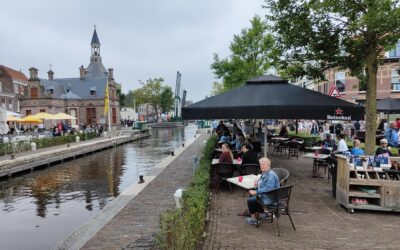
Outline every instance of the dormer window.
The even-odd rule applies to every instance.
[[[54,86],[53,88],[52,86],[48,88],[48,93],[50,94],[54,94]]]
[[[90,90],[90,94],[93,96],[94,94],[95,96],[97,91],[96,87],[92,87]]]

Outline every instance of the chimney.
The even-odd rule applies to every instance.
[[[30,69],[29,67],[30,77],[29,81],[30,80],[38,80],[38,69],[37,69],[33,67],[32,67]]]
[[[108,79],[110,80],[114,80],[113,75],[113,68],[109,68],[108,71]]]
[[[47,72],[48,74],[48,80],[53,80],[54,78],[54,73],[51,69]]]
[[[82,64],[80,68],[79,67],[80,75],[80,79],[82,80],[85,76],[86,70],[83,66]]]

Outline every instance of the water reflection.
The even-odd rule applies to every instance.
[[[55,166],[39,170],[10,179],[0,181],[0,235],[0,249],[51,249],[54,245],[96,213],[116,197],[126,188],[137,181],[139,175],[151,175],[154,167],[165,155],[179,147],[185,139],[194,137],[195,127],[191,126],[182,129],[155,129],[151,138],[110,149]]]

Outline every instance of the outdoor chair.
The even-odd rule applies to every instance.
[[[260,165],[258,164],[242,164],[241,166],[240,164],[239,171],[240,175],[249,175],[253,174],[256,175],[260,173]]]
[[[297,160],[299,156],[299,152],[300,144],[298,142],[294,141],[290,141],[287,143],[288,153],[288,158],[290,158],[290,156],[297,157]]]
[[[256,141],[251,143],[253,147],[253,151],[259,153],[262,151],[261,148],[261,141]]]
[[[314,164],[316,164],[316,168],[318,172],[319,170],[319,168],[322,167],[324,168],[324,173],[325,175],[328,168],[329,168],[328,164],[328,160],[329,158],[325,159],[315,159]],[[320,154],[325,154],[330,155],[331,153],[332,152],[328,149],[318,149],[320,150],[315,150]]]
[[[281,215],[288,215],[294,231],[296,231],[296,229],[290,214],[289,207],[289,203],[291,194],[291,190],[293,186],[294,185],[288,185],[290,186],[285,186],[262,193],[267,195],[272,199],[273,203],[269,205],[266,205],[262,204],[261,200],[259,198],[259,201],[264,210],[265,210],[271,213],[270,217],[271,223],[273,223],[273,219],[275,216],[276,220],[278,237],[279,235],[280,237],[279,219]],[[259,225],[259,215],[260,214],[256,213],[257,224],[257,228]]]
[[[217,177],[217,181],[218,181],[216,189],[216,193],[218,193],[220,184],[223,182],[224,182],[228,183],[230,191],[232,192],[232,188],[230,183],[226,181],[228,180],[226,179],[233,177],[233,172],[234,174],[235,169],[232,163],[220,163],[217,165],[217,169],[216,173]]]
[[[277,175],[279,179],[280,185],[281,186],[285,186],[288,179],[290,175],[290,173],[287,169],[281,168],[274,168],[272,169]]]
[[[279,144],[278,144],[275,146],[274,146],[272,154],[279,153],[282,155],[282,154],[286,154],[286,147],[287,147],[285,142],[281,141],[280,140]]]

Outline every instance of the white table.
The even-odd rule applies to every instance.
[[[210,164],[215,165],[219,164],[219,159],[212,159],[212,163]],[[235,158],[233,161],[233,165],[240,165],[241,163],[242,162],[239,163]]]
[[[241,187],[248,190],[253,189],[257,187],[257,181],[260,179],[261,175],[261,174],[257,175],[247,175],[243,176],[242,175],[243,179],[240,183],[239,178],[240,177],[236,177],[228,178],[227,181],[231,183]]]
[[[303,155],[306,158],[312,158],[314,160],[313,164],[313,168],[312,177],[317,177],[317,160],[324,160],[331,156],[327,154],[320,154],[316,155],[315,153],[307,153]]]

